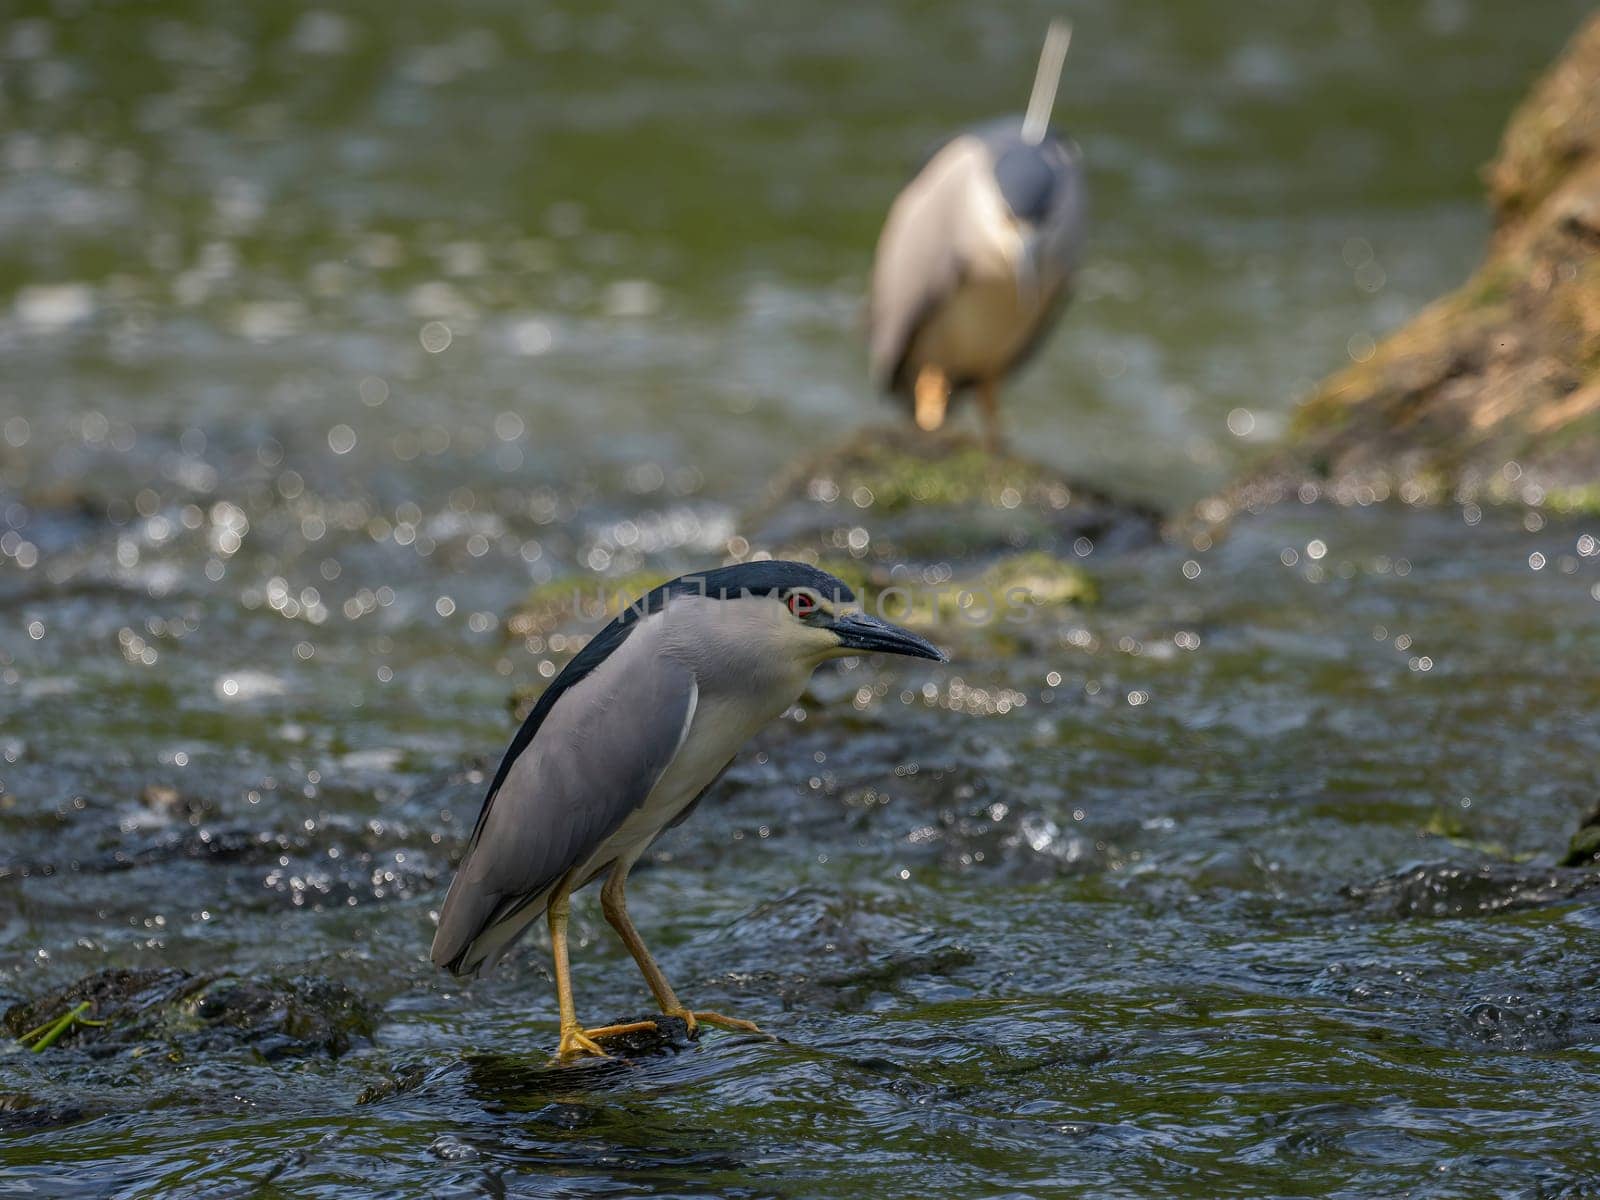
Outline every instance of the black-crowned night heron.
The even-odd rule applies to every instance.
[[[624,887],[628,871],[662,830],[684,819],[748,739],[800,697],[814,669],[827,659],[873,651],[944,661],[942,653],[924,638],[847,607],[855,597],[842,581],[816,568],[795,562],[767,561],[730,566],[676,579],[655,589],[615,618],[574,657],[541,696],[500,763],[439,917],[431,958],[456,975],[477,975],[487,970],[540,915],[548,913],[560,1017],[560,1054],[604,1054],[596,1038],[650,1028],[651,1021],[584,1030],[575,1017],[566,938],[570,893],[605,873],[602,910],[636,962],[662,1013],[680,1018],[692,1029],[700,1022],[740,1030],[755,1030],[753,1023],[683,1006],[626,914]]]
[[[870,368],[875,385],[910,402],[916,425],[931,432],[943,425],[951,399],[969,388],[977,390],[989,449],[1001,448],[997,385],[1038,347],[1067,300],[1083,239],[1085,191],[1076,147],[1049,132],[1049,117],[1070,32],[1065,24],[1055,23],[1047,36],[1026,117],[997,120],[962,132],[937,148],[892,204],[876,249],[869,307]]]

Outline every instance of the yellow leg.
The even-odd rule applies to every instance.
[[[986,448],[991,454],[998,455],[1003,453],[1005,448],[998,407],[998,384],[991,379],[978,384],[977,393],[984,429],[984,439]]]
[[[944,422],[950,395],[949,381],[941,368],[931,365],[924,365],[919,372],[914,385],[914,416],[917,426],[925,431],[932,432],[938,430]]]
[[[577,1022],[571,980],[567,939],[567,927],[570,910],[571,875],[559,885],[551,898],[547,912],[553,954],[560,1019],[560,1039],[558,1055],[565,1058],[584,1053],[607,1058],[606,1053],[597,1042],[598,1038],[655,1028],[655,1022],[648,1021],[614,1025],[585,1030]]]
[[[683,1020],[691,1033],[702,1023],[734,1031],[761,1032],[758,1026],[751,1022],[710,1011],[692,1011],[682,1004],[647,948],[627,913],[625,899],[625,879],[631,864],[619,862],[612,870],[602,890],[602,909],[607,920],[614,928],[638,966],[662,1012]]]

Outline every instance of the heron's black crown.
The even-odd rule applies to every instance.
[[[852,603],[855,599],[852,590],[840,579],[816,567],[794,561],[770,560],[735,564],[682,576],[658,587],[641,599],[635,607],[643,610],[642,615],[657,611],[666,600],[678,595],[701,595],[729,599],[744,595],[775,595],[798,589],[810,589],[835,602]]]

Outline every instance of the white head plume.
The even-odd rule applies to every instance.
[[[1065,56],[1071,41],[1072,27],[1069,21],[1059,19],[1051,21],[1039,61],[1031,95],[1022,128],[1022,136],[1025,142],[1036,145],[1041,142],[1048,128]]]

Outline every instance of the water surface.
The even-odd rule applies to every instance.
[[[792,458],[886,415],[865,386],[859,304],[878,220],[912,162],[947,128],[1021,106],[1047,6],[818,5],[787,14],[703,2],[648,10],[572,5],[153,6],[15,11],[0,26],[0,994],[30,996],[110,965],[331,975],[381,1009],[377,1039],[342,1059],[260,1063],[242,1050],[184,1062],[0,1052],[0,1089],[82,1107],[79,1121],[0,1132],[0,1180],[51,1194],[947,1196],[1577,1196],[1596,1192],[1596,907],[1580,898],[1479,914],[1473,888],[1344,890],[1428,861],[1542,871],[1589,805],[1599,744],[1594,523],[1538,512],[1294,506],[1245,523],[1207,553],[1179,546],[1089,563],[1105,595],[1099,607],[1033,626],[1001,656],[971,638],[948,668],[862,664],[820,679],[800,711],[762,736],[692,822],[665,838],[631,890],[636,918],[683,994],[761,1021],[779,1042],[714,1034],[683,1055],[549,1071],[556,1008],[538,940],[467,991],[426,964],[432,912],[511,726],[506,697],[555,665],[502,635],[500,617],[533,582],[719,560],[745,506]],[[1065,470],[1176,511],[1219,485],[1280,431],[1296,395],[1471,269],[1487,226],[1477,175],[1511,106],[1588,6],[1163,4],[1082,4],[1057,116],[1086,151],[1098,222],[1080,297],[1039,363],[1006,398],[1017,443]],[[646,993],[587,897],[577,912],[580,1011],[596,1022],[639,1010]],[[236,833],[272,835],[264,851],[208,852]]]

